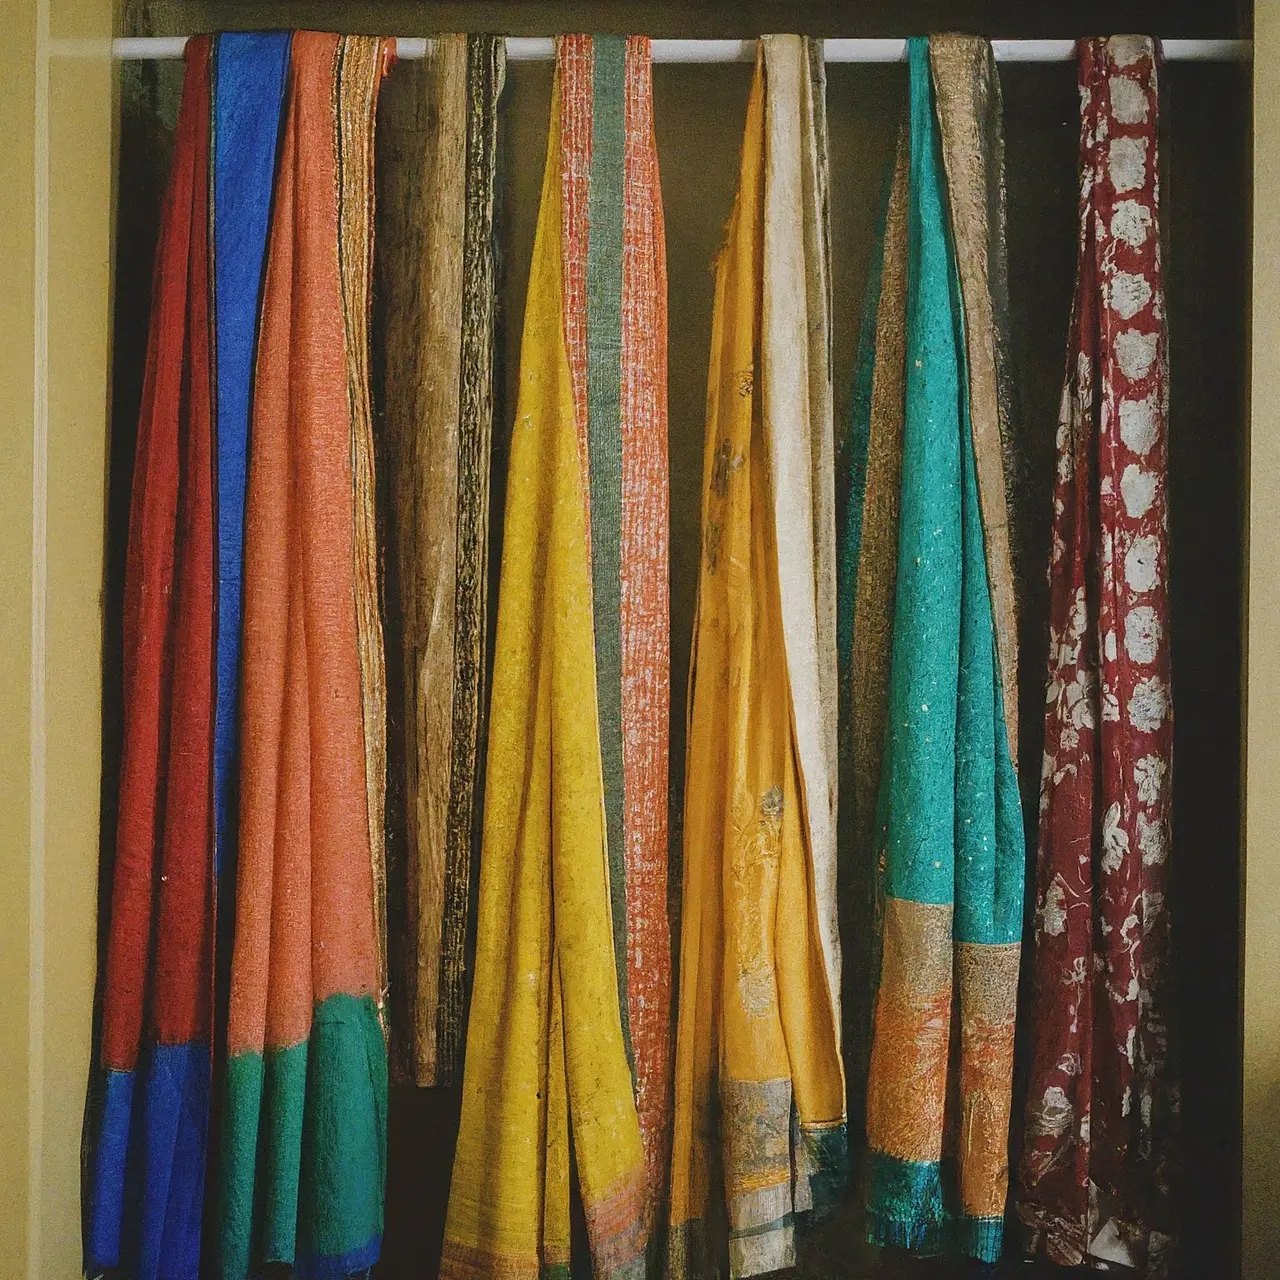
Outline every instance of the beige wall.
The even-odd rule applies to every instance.
[[[1252,403],[1249,481],[1246,695],[1246,841],[1244,963],[1244,1114],[1243,1257],[1248,1280],[1275,1275],[1280,1255],[1280,1025],[1280,787],[1280,702],[1275,693],[1280,680],[1280,525],[1275,518],[1277,493],[1280,489],[1280,0],[1258,0],[1255,12],[1254,149]]]
[[[113,79],[109,55],[111,0],[12,0],[5,7],[0,53],[0,402],[0,508],[4,521],[0,547],[0,851],[0,1257],[5,1280],[69,1280],[80,1273],[79,1142],[88,1066],[93,985],[98,830],[104,462],[109,361],[108,318],[111,243]]]

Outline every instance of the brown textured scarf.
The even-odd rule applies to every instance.
[[[497,111],[506,66],[503,41],[494,37],[455,35],[433,40],[423,64],[401,67],[385,93],[381,165],[380,285],[385,304],[385,426],[390,478],[391,605],[402,617],[403,691],[393,765],[404,800],[406,855],[395,884],[408,906],[393,964],[401,969],[406,1004],[398,1003],[392,1031],[418,1085],[448,1084],[457,1077],[463,1040],[464,955],[469,909],[477,753],[484,699],[489,465],[493,405],[494,255],[492,238]]]

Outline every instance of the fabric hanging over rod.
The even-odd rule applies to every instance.
[[[755,39],[655,39],[651,41],[653,63],[699,63],[754,62],[756,46]],[[888,63],[905,61],[907,42],[901,38],[829,38],[824,41],[824,56],[827,63]],[[1249,61],[1252,56],[1252,41],[1232,39],[1170,39],[1158,41],[1165,61],[1214,62]],[[991,45],[999,62],[1073,62],[1076,56],[1076,41],[1071,39],[992,40]],[[116,38],[112,43],[112,54],[116,59],[149,60],[181,58],[188,36]],[[509,61],[552,61],[556,55],[554,38],[506,37],[506,56]],[[398,58],[417,61],[425,56],[428,41],[424,38],[398,37],[395,42]]]

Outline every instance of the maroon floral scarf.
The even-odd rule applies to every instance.
[[[1030,1249],[1062,1264],[1116,1262],[1163,1276],[1172,1262],[1171,1155],[1178,1103],[1169,1068],[1169,925],[1165,897],[1169,849],[1173,725],[1170,678],[1166,459],[1168,382],[1157,172],[1157,55],[1151,39],[1129,36],[1081,41],[1078,60],[1082,115],[1079,261],[1059,429],[1050,574],[1050,648],[1040,813],[1031,1052],[1018,1204]]]

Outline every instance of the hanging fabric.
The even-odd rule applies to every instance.
[[[520,387],[510,459],[489,739],[475,968],[460,1127],[440,1274],[446,1277],[568,1275],[571,1165],[576,1174],[596,1276],[634,1275],[644,1267],[665,1177],[670,970],[666,901],[668,654],[665,251],[652,114],[648,39],[570,36],[559,40],[546,168],[526,309]]]
[[[1169,1057],[1169,922],[1166,904],[1173,738],[1170,661],[1166,466],[1168,378],[1159,224],[1157,54],[1151,39],[1129,36],[1080,42],[1078,67],[1082,106],[1079,259],[1059,429],[1050,576],[1050,651],[1041,796],[1030,1069],[1018,1205],[1030,1248],[1062,1264],[1118,1263],[1162,1277],[1172,1266],[1176,1216],[1172,1196],[1178,1103]]]
[[[390,468],[392,569],[399,606],[403,675],[403,787],[407,825],[405,948],[399,975],[406,994],[403,1018],[393,1019],[393,1033],[402,1040],[417,1085],[451,1084],[460,1070],[463,1039],[464,955],[470,912],[473,834],[478,798],[477,757],[484,705],[490,458],[494,387],[495,246],[493,229],[498,107],[505,71],[505,43],[500,37],[459,35],[437,37],[421,64],[405,64],[384,90],[379,136],[381,191],[380,281],[385,300],[387,456]]]
[[[213,161],[213,295],[215,300],[217,557],[218,561],[216,690],[214,764],[217,953],[216,1006],[217,1044],[224,1043],[234,929],[238,831],[241,617],[243,594],[244,529],[253,369],[271,200],[290,45],[288,32],[219,34],[214,42]]]
[[[131,498],[123,616],[123,735],[118,816],[102,1025],[101,1061],[105,1077],[90,1169],[86,1269],[91,1273],[117,1265],[139,1280],[198,1275],[210,1091],[214,922],[211,840],[213,821],[214,524],[209,225],[211,38],[198,36],[187,44],[183,97],[176,130],[172,171],[163,207]]]
[[[839,945],[834,923],[835,691],[834,570],[826,160],[822,44],[798,37],[774,36],[761,40],[748,107],[738,194],[717,268],[704,472],[702,557],[692,659],[684,834],[683,922],[668,1273],[676,1278],[722,1275],[726,1248],[731,1276],[750,1276],[795,1264],[793,1216],[837,1203],[848,1176],[838,1018]]]
[[[382,1230],[386,1127],[386,1050],[380,1020],[378,887],[381,879],[381,690],[372,515],[372,443],[368,372],[368,318],[372,223],[372,144],[378,87],[392,52],[387,40],[301,32],[292,37],[288,86],[273,199],[255,372],[245,524],[239,858],[220,1169],[220,1275],[240,1280],[267,1262],[289,1263],[298,1277],[342,1277],[377,1261]]]
[[[845,557],[857,557],[856,577],[846,567],[843,632],[850,646],[857,833],[872,844],[854,855],[872,870],[879,959],[867,1093],[868,1227],[870,1241],[934,1253],[947,1248],[990,1262],[1000,1256],[1007,1181],[1007,1148],[1023,885],[1022,820],[1012,753],[1016,631],[1008,547],[1003,440],[1008,415],[1000,390],[1003,229],[998,83],[988,43],[967,37],[911,41],[909,123],[890,191],[874,330],[869,326],[863,353],[874,362],[853,439],[865,441],[846,527]],[[955,1165],[944,1196],[943,1155]]]

